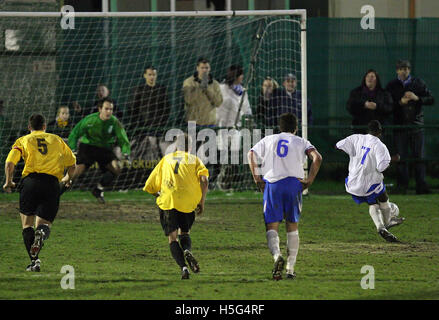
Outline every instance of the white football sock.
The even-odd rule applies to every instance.
[[[275,262],[280,255],[280,251],[279,242],[278,232],[274,230],[268,230],[266,233],[268,248],[273,256]]]
[[[294,267],[296,262],[296,258],[298,253],[299,245],[299,234],[297,229],[296,231],[288,232],[287,235],[287,243],[288,253],[287,264],[286,268],[288,272],[293,273],[294,271]]]
[[[379,205],[375,204],[369,206],[369,213],[378,231],[385,228],[383,220],[382,215],[379,209]]]
[[[391,210],[390,205],[388,200],[385,202],[379,202],[379,207],[383,217],[383,221],[385,226],[389,225],[391,217]]]

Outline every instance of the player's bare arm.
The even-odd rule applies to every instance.
[[[6,162],[5,165],[5,174],[6,180],[5,178],[5,183],[3,186],[4,191],[11,194],[12,188],[15,188],[15,184],[12,180],[13,178],[13,174],[15,167],[15,166],[13,162]]]
[[[312,161],[310,169],[308,178],[306,179],[299,179],[299,180],[302,184],[304,189],[308,188],[313,182],[320,168],[322,161],[322,156],[315,148],[308,153],[308,156]]]
[[[198,205],[197,204],[196,213],[197,215],[201,215],[203,213],[204,209],[204,205],[208,189],[208,178],[205,176],[201,176],[200,179],[200,185],[202,193],[202,196],[200,201]]]
[[[261,175],[257,174],[257,170],[258,166],[257,167],[255,156],[252,150],[251,149],[248,153],[248,161],[250,168],[254,181],[257,185],[260,191],[263,192],[265,187],[265,183],[262,179]]]

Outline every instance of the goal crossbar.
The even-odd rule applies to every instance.
[[[294,10],[244,10],[222,11],[184,11],[150,12],[74,12],[75,17],[97,17],[95,18],[104,17],[171,17],[193,17],[226,16],[268,16],[291,15],[296,15],[301,16],[301,20],[306,20],[306,9],[296,9]],[[61,17],[69,13],[67,12],[17,12],[11,11],[9,12],[0,12],[0,17]]]

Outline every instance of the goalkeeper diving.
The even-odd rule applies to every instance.
[[[118,164],[118,159],[113,151],[114,145],[119,145],[121,149],[124,160],[128,160],[131,150],[129,141],[126,132],[118,119],[113,114],[113,101],[107,97],[98,102],[98,112],[90,114],[81,120],[73,129],[68,138],[68,144],[72,151],[77,153],[77,166],[75,171],[71,180],[67,175],[63,179],[62,193],[71,186],[73,180],[77,178],[96,162],[97,162],[102,173],[102,177],[92,192],[100,203],[105,203],[104,194],[104,188],[111,186],[114,180],[120,173],[120,168]]]

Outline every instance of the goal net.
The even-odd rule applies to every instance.
[[[247,152],[261,137],[276,130],[278,113],[292,110],[299,116],[305,138],[307,125],[306,112],[299,100],[293,107],[274,101],[269,93],[263,94],[262,87],[271,79],[275,86],[283,87],[285,79],[295,79],[301,100],[306,101],[306,52],[304,46],[305,10],[287,10],[289,11],[136,13],[77,13],[72,21],[58,13],[0,13],[0,62],[2,85],[0,89],[0,156],[2,164],[16,138],[27,133],[27,120],[32,113],[42,113],[49,123],[47,131],[61,135],[67,140],[71,128],[85,116],[97,111],[96,104],[100,98],[107,95],[114,100],[114,113],[126,130],[131,146],[130,162],[121,161],[122,172],[113,185],[114,190],[141,188],[153,168],[164,154],[172,149],[172,141],[166,141],[165,136],[173,129],[190,132],[197,141],[196,151],[211,172],[210,188],[237,190],[255,189],[247,163]],[[183,82],[195,73],[199,56],[209,60],[211,76],[223,87],[228,87],[237,97],[233,102],[226,94],[220,107],[232,121],[225,123],[214,122],[204,126],[188,124]],[[94,164],[75,184],[74,188],[86,188],[98,182],[101,176],[98,166]],[[244,77],[241,86],[226,85],[227,71],[231,65],[242,66]],[[67,124],[57,116],[60,107],[67,107],[70,115]],[[153,66],[157,78],[154,84],[148,83],[147,66]],[[21,168],[17,167],[15,180],[19,180]],[[221,158],[221,145],[228,150]],[[121,151],[115,148],[116,155]]]

